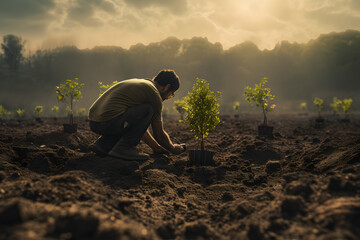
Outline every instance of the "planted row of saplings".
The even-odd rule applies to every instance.
[[[333,111],[333,116],[338,116],[339,109],[341,108],[343,109],[344,117],[340,120],[343,122],[349,122],[350,120],[348,114],[348,113],[353,101],[351,98],[341,100],[336,97],[333,97],[333,102],[329,104]],[[318,117],[316,118],[316,122],[317,126],[318,126],[322,125],[325,121],[325,120],[321,114],[323,108],[324,102],[324,100],[320,98],[316,97],[313,102],[317,109],[318,113]]]
[[[34,107],[33,111],[30,111],[31,115],[29,117],[28,111],[22,108],[20,108],[14,111],[7,110],[6,108],[1,105],[0,106],[0,119],[10,120],[12,119],[16,119],[20,121],[24,120],[25,118],[34,117],[36,121],[41,122],[42,122],[42,118],[44,114],[44,109],[45,109],[42,105],[38,105]],[[59,112],[60,110],[59,106],[55,105],[50,109],[52,115],[51,115],[54,120],[57,120],[59,116]],[[85,117],[86,115],[86,109],[84,108],[80,108],[76,111],[76,115],[80,117]],[[66,112],[69,117],[71,110],[69,107],[66,107]]]

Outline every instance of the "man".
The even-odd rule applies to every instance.
[[[169,136],[163,128],[162,115],[162,102],[174,96],[175,92],[180,86],[180,82],[179,78],[173,70],[161,70],[152,80],[140,79],[131,79],[122,81],[116,84],[103,93],[93,104],[89,110],[89,115],[90,127],[92,131],[101,135],[97,141],[90,146],[91,150],[98,154],[111,156],[129,160],[145,160],[149,158],[149,154],[141,153],[136,147],[142,139],[156,154],[166,153],[181,154],[185,149],[184,145],[177,144],[173,144]],[[152,127],[153,136],[148,129],[150,123]]]

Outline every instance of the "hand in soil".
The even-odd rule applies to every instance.
[[[173,154],[178,155],[185,151],[186,147],[183,146],[183,144],[174,144],[174,147],[172,151]]]

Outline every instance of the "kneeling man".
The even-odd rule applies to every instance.
[[[145,160],[149,158],[149,154],[141,153],[136,147],[141,139],[156,153],[166,153],[181,154],[185,149],[184,145],[177,144],[173,144],[169,136],[163,128],[162,113],[163,101],[173,97],[175,92],[180,86],[180,82],[179,78],[173,70],[162,70],[152,80],[142,79],[131,79],[122,81],[116,84],[103,93],[93,104],[89,110],[89,117],[90,127],[93,132],[101,135],[97,141],[90,146],[91,150],[98,154],[111,156],[129,160]],[[151,124],[153,132],[153,137],[147,128]]]

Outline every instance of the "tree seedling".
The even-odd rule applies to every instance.
[[[1,104],[0,107],[0,119],[11,119],[12,115],[12,112],[7,110],[8,109],[5,109]]]
[[[240,108],[240,102],[239,101],[235,101],[233,104],[233,106],[232,106],[235,113],[234,117],[237,118],[239,117],[239,113],[238,115]]]
[[[345,115],[345,119],[349,120],[348,119],[348,112],[351,106],[353,100],[350,97],[349,99],[345,99],[342,101],[342,105],[341,106],[343,109]]]
[[[320,114],[323,107],[323,101],[324,103],[323,99],[316,97],[315,97],[313,102],[317,109],[318,113],[318,119],[322,119],[321,114]]]
[[[83,117],[87,116],[86,115],[86,109],[84,108],[79,108],[77,112],[78,116]]]
[[[39,105],[37,106],[35,106],[34,111],[34,112],[36,116],[36,121],[41,122],[41,117],[40,119],[42,112],[43,114],[43,106]]]
[[[249,103],[255,102],[257,107],[258,107],[262,110],[263,116],[264,117],[263,124],[258,126],[258,131],[260,136],[267,136],[272,137],[273,135],[273,127],[267,125],[267,113],[275,108],[277,106],[274,104],[270,104],[270,100],[274,100],[275,96],[271,94],[271,89],[265,87],[268,78],[264,77],[260,82],[259,84],[255,84],[254,88],[248,87],[250,86],[245,87],[245,91],[244,95]]]
[[[186,104],[186,98],[185,96],[182,100],[178,100],[174,101],[174,108],[180,115],[180,119],[183,120],[184,118],[184,116],[186,112],[185,106]]]
[[[19,119],[23,119],[25,114],[25,109],[17,109],[16,112],[17,116]]]
[[[342,101],[336,97],[334,97],[333,100],[333,102],[329,104],[330,106],[333,110],[333,114],[336,115],[338,114],[339,109],[342,105]]]
[[[114,81],[110,84],[102,84],[104,83],[99,81],[98,83],[99,85],[100,91],[99,96],[100,96],[107,90],[114,85],[118,83],[118,81]]]
[[[58,106],[54,105],[51,109],[54,119],[57,119],[59,108]]]
[[[69,132],[76,132],[76,128],[73,119],[73,109],[74,105],[82,96],[80,91],[84,85],[84,83],[80,83],[78,82],[78,78],[73,79],[75,80],[66,80],[65,84],[59,84],[61,85],[56,87],[56,93],[58,94],[57,99],[65,104],[69,110],[68,114],[69,116],[69,125],[64,125],[64,131]]]
[[[214,92],[209,89],[209,83],[204,79],[197,78],[197,80],[192,89],[192,92],[188,92],[188,96],[185,100],[185,109],[187,113],[184,119],[184,123],[188,124],[190,131],[194,133],[196,140],[200,141],[201,145],[201,151],[189,151],[190,163],[191,164],[213,165],[213,152],[205,151],[204,143],[204,139],[208,136],[210,130],[214,130],[218,126],[220,122],[219,116],[219,103],[218,103],[221,93],[219,92]]]

